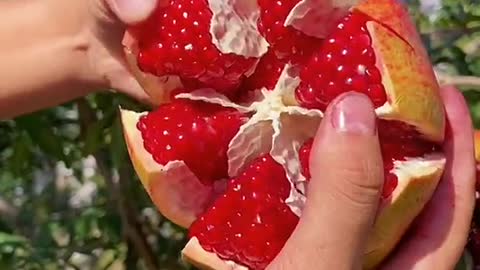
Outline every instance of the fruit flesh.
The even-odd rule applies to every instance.
[[[329,103],[337,96],[346,91],[355,91],[363,93],[370,97],[376,107],[384,105],[387,101],[386,93],[381,81],[381,75],[375,64],[376,62],[374,51],[371,45],[371,38],[366,26],[366,24],[369,19],[366,15],[358,12],[350,14],[337,24],[336,31],[332,33],[318,51],[316,51],[311,59],[303,69],[300,74],[302,82],[296,92],[296,96],[301,106],[320,109],[324,111]]]
[[[223,54],[212,42],[212,37],[209,31],[212,15],[206,0],[189,1],[177,0],[170,0],[167,6],[159,6],[151,17],[144,23],[135,27],[132,31],[136,33],[139,47],[138,62],[140,68],[143,72],[153,74],[157,76],[176,75],[180,77],[184,85],[191,88],[212,87],[228,96],[234,96],[236,89],[246,73],[254,67],[257,60],[233,54]]]
[[[259,0],[258,2],[261,12],[260,19],[258,23],[260,33],[265,36],[271,47],[271,51],[280,59],[289,59],[295,62],[310,55],[318,40],[303,33],[290,26],[285,26],[284,24],[286,19],[290,12],[300,0],[279,0],[275,1],[267,0]]]
[[[224,94],[236,102],[237,93],[264,87],[272,91],[282,65],[288,62],[300,70],[301,86],[296,90],[297,103],[284,104],[324,110],[330,101],[343,92],[354,90],[365,93],[372,98],[382,119],[379,124],[379,133],[385,165],[386,179],[379,218],[369,244],[369,251],[366,255],[366,268],[374,267],[390,252],[431,195],[440,177],[443,164],[439,161],[405,159],[410,156],[416,159],[437,150],[436,143],[443,141],[444,118],[437,85],[429,79],[419,79],[421,71],[431,71],[431,66],[423,53],[409,22],[399,21],[380,23],[375,21],[378,16],[374,1],[362,1],[339,25],[335,31],[326,41],[312,40],[313,57],[303,53],[294,53],[307,44],[296,43],[299,31],[282,25],[286,11],[299,1],[259,1],[264,13],[260,15],[259,29],[270,43],[271,48],[256,67],[252,76],[245,80],[244,72],[230,71],[225,63],[229,55],[221,54],[218,61],[206,64],[237,74],[232,77],[226,76],[205,80],[201,77],[188,76],[189,67],[181,66],[171,74],[181,76],[183,84],[191,84],[191,88],[209,86]],[[225,193],[213,201],[208,210],[196,214],[197,220],[190,229],[191,242],[187,247],[186,256],[206,269],[237,269],[221,262],[231,261],[251,269],[263,269],[279,250],[293,229],[298,218],[291,210],[286,202],[291,187],[285,175],[285,168],[265,157],[250,167],[238,175],[232,175]],[[194,142],[191,147],[179,147],[182,153],[197,147],[210,150],[193,152],[207,153],[211,160],[193,160],[186,156],[175,157],[184,160],[195,175],[208,185],[215,178],[226,175],[222,157],[216,143],[228,148],[228,141],[232,136],[226,136],[225,140],[219,139]],[[405,16],[393,0],[379,0],[383,12],[393,18]],[[302,173],[309,178],[308,162],[310,150],[308,142],[299,152]],[[170,61],[152,53],[149,60],[152,66]],[[265,6],[278,4],[281,12],[268,16]],[[233,69],[239,68],[245,59],[234,54],[239,62],[231,61]],[[263,215],[276,217],[266,222],[256,222],[256,218]],[[230,128],[228,122],[218,126],[227,133],[237,128]],[[174,0],[170,3],[183,3],[192,11],[189,1]],[[154,47],[160,41],[155,37],[148,42]],[[331,56],[331,65],[328,69],[323,61]],[[148,34],[158,35],[155,28],[146,29]],[[275,206],[270,208],[266,198],[276,201]],[[186,115],[181,121],[193,121],[191,116]],[[255,247],[261,247],[265,250],[259,255]],[[257,193],[261,198],[246,199]],[[192,247],[202,251],[192,253]],[[204,32],[207,22],[200,27]],[[162,140],[162,146],[165,150],[166,142]],[[269,229],[267,224],[277,224]],[[165,157],[164,162],[174,157]],[[236,188],[235,184],[241,184],[241,188]],[[207,253],[209,259],[201,257]],[[389,10],[385,9],[388,5],[393,7]],[[172,37],[178,33],[170,32]],[[201,0],[198,5],[206,4]],[[273,20],[266,23],[261,20]],[[162,134],[161,128],[156,134]],[[270,183],[266,189],[264,183]]]
[[[183,227],[188,227],[205,209],[215,196],[218,190],[223,191],[215,186],[207,186],[201,183],[192,173],[182,161],[173,161],[165,166],[158,164],[146,150],[143,146],[143,142],[141,132],[136,127],[142,114],[137,113],[121,109],[120,112],[124,135],[126,142],[128,151],[134,167],[145,189],[156,206],[164,216],[176,224]]]
[[[166,165],[169,161],[182,160],[197,177],[205,184],[210,185],[216,180],[228,178],[227,157],[227,150],[229,143],[245,120],[246,116],[235,110],[222,107],[218,105],[205,103],[200,101],[193,101],[177,99],[170,103],[162,105],[154,111],[141,117],[136,127],[141,131],[145,149],[151,154],[155,161],[162,165]]]
[[[230,181],[225,194],[215,201],[213,206],[189,228],[189,237],[196,237],[205,250],[216,253],[220,258],[234,261],[251,269],[264,269],[267,265],[279,252],[296,226],[298,218],[285,203],[290,191],[290,184],[281,165],[276,162],[269,156],[263,156],[254,161],[241,175]]]

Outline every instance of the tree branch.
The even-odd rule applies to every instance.
[[[457,28],[452,28],[436,29],[432,31],[428,31],[424,32],[421,33],[422,36],[429,36],[446,35],[450,35],[461,34],[459,35],[478,33],[476,32],[480,31],[480,27],[455,27]]]
[[[438,81],[442,85],[454,85],[458,87],[464,87],[480,91],[480,77],[473,76],[455,75],[450,75],[442,72],[438,72],[436,73]]]

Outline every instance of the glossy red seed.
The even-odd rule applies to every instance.
[[[254,74],[246,79],[243,84],[242,89],[247,91],[256,90],[260,89],[265,88],[269,90],[273,90],[284,68],[288,61],[282,59],[278,59],[273,51],[268,51],[261,59],[257,66]]]
[[[310,154],[313,143],[313,139],[311,139],[304,143],[299,152],[299,157],[302,168],[302,173],[308,181],[311,178],[309,162],[310,158]]]
[[[296,97],[301,106],[325,110],[329,103],[336,97],[342,93],[352,90],[366,94],[370,97],[377,108],[384,105],[387,99],[384,88],[381,84],[381,74],[375,66],[375,57],[374,52],[371,46],[371,38],[365,26],[369,18],[360,13],[352,13],[342,20],[337,26],[337,31],[333,32],[324,45],[314,52],[310,60],[303,68],[300,75],[302,81],[296,92]],[[318,95],[313,97],[311,94],[305,94],[305,92],[314,92]],[[330,82],[326,85],[324,81]]]
[[[220,257],[236,262],[252,269],[264,269],[274,258],[279,252],[298,223],[298,217],[286,206],[285,201],[290,191],[290,186],[282,166],[275,162],[269,155],[259,158],[247,167],[239,177],[232,179],[226,192],[201,218],[194,222],[189,231],[189,237],[197,237],[202,246],[215,251]],[[208,227],[215,228],[206,233]],[[223,241],[217,241],[223,237]]]
[[[165,7],[158,7],[152,16],[145,22],[134,27],[139,45],[138,63],[141,70],[158,76],[171,75],[177,75],[183,80],[189,83],[194,82],[202,87],[211,87],[229,96],[233,95],[244,78],[245,74],[253,68],[258,60],[233,54],[222,54],[213,43],[210,33],[210,21],[212,14],[206,0],[193,1],[189,0],[170,0],[170,4]]]
[[[258,28],[260,32],[271,46],[272,50],[279,59],[288,58],[296,62],[310,55],[314,48],[319,44],[319,40],[304,34],[291,26],[285,27],[284,24],[287,17],[293,8],[301,0],[278,0],[274,1],[270,0],[257,0],[260,8],[260,18],[258,24]]]
[[[137,127],[140,131],[144,140],[145,149],[151,154],[156,162],[163,165],[175,160],[183,160],[189,168],[202,182],[209,184],[213,181],[227,177],[227,159],[226,155],[228,144],[245,120],[245,116],[238,111],[207,103],[184,100],[176,100],[171,103],[163,105],[154,111],[140,118]]]

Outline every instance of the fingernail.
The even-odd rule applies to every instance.
[[[331,122],[334,128],[338,132],[344,132],[353,134],[368,135],[375,135],[376,131],[376,117],[373,105],[368,96],[358,93],[352,92],[342,95],[333,105],[331,112]]]
[[[125,23],[134,23],[142,21],[146,19],[152,12],[156,6],[158,0],[107,0],[111,8],[121,20]]]

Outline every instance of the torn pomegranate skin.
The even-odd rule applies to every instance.
[[[195,101],[177,99],[171,103],[162,105],[154,111],[142,116],[136,126],[141,132],[145,148],[159,164],[166,165],[169,161],[182,160],[203,184],[212,184],[213,181],[228,178],[227,167],[227,152],[228,144],[246,120],[246,116],[234,109],[226,108],[219,105]]]
[[[133,27],[132,31],[136,36],[139,48],[139,53],[137,59],[139,67],[143,72],[153,74],[157,76],[174,75],[179,76],[186,87],[192,86],[213,88],[229,97],[234,95],[245,75],[255,66],[258,59],[245,57],[233,54],[222,54],[212,42],[212,37],[209,31],[212,13],[206,0],[170,0],[169,5],[163,7],[159,6],[154,13],[146,22]]]
[[[363,93],[369,96],[376,107],[380,107],[386,103],[387,99],[380,72],[375,65],[376,61],[371,38],[366,27],[366,24],[369,18],[361,13],[355,12],[347,16],[339,22],[335,30],[318,50],[314,52],[311,58],[301,71],[300,76],[302,81],[296,92],[296,97],[301,106],[308,108],[325,110],[330,102],[342,93],[349,91],[355,91]]]
[[[274,258],[278,254],[298,223],[299,218],[292,212],[285,202],[290,192],[290,185],[282,166],[275,161],[271,156],[266,155],[252,162],[241,175],[230,181],[226,193],[214,202],[212,207],[189,228],[189,238],[196,237],[205,250],[216,253],[220,258],[238,263],[252,269],[264,269]]]

